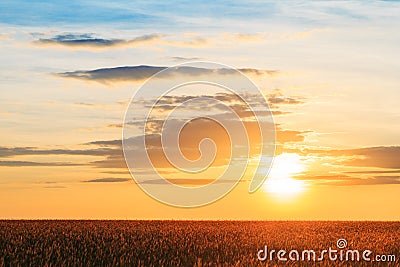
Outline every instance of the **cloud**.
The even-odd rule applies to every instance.
[[[91,183],[107,183],[124,182],[130,181],[133,179],[129,178],[97,178],[99,179],[96,179],[86,180],[82,182]]]
[[[88,142],[90,143],[84,143],[87,145],[96,145],[106,147],[122,147],[122,140],[120,139],[116,139],[114,140],[103,140]]]
[[[105,126],[108,128],[123,128],[123,123],[117,123],[113,124],[109,124]]]
[[[189,57],[173,56],[175,57],[170,57],[173,61],[178,62],[194,61],[202,60],[202,58],[198,57]]]
[[[7,167],[24,167],[43,166],[51,167],[54,166],[81,166],[82,164],[73,163],[67,162],[41,162],[23,161],[0,161],[0,166]]]
[[[114,170],[110,171],[105,171],[101,173],[110,174],[122,174],[129,175],[130,173],[128,169],[124,170],[118,171],[112,171]]]
[[[309,29],[311,30],[292,32],[278,32],[280,33],[272,32],[246,33],[237,33],[233,34],[231,33],[227,33],[221,34],[221,38],[226,39],[231,39],[237,42],[256,42],[261,43],[259,42],[269,43],[279,41],[286,41],[304,39],[308,38],[316,34],[327,30],[325,29]]]
[[[116,82],[127,81],[139,81],[144,80],[161,71],[167,67],[158,67],[141,65],[139,66],[130,66],[110,68],[105,68],[93,70],[87,70],[59,73],[55,74],[64,78],[72,78],[82,80],[92,81],[96,81],[102,83]]]
[[[34,44],[42,46],[62,46],[71,48],[90,49],[96,48],[99,49],[104,49],[120,47],[132,47],[144,44],[157,42],[157,44],[164,45],[182,47],[199,47],[208,45],[209,41],[208,39],[201,37],[196,37],[189,40],[167,40],[163,39],[167,35],[156,33],[143,35],[130,39],[101,38],[91,33],[65,33],[63,34],[59,34],[49,38],[40,38],[33,41]],[[172,57],[176,61],[186,60],[182,57]],[[190,60],[197,60],[200,58],[193,58]]]
[[[329,185],[344,186],[365,185],[374,185],[395,184],[400,184],[400,176],[374,176],[376,177],[366,178],[353,178],[346,180],[338,181],[334,181],[328,184],[331,184]]]
[[[79,48],[109,48],[125,46],[133,46],[141,44],[150,42],[161,39],[164,36],[160,34],[151,34],[139,36],[135,38],[129,40],[121,39],[107,39],[94,37],[93,34],[83,33],[85,34],[79,34],[68,33],[57,35],[51,38],[41,38],[34,41],[35,44],[42,45],[53,45],[70,47]]]
[[[157,101],[157,105],[152,107],[153,111],[158,112],[165,112],[170,111],[177,107],[180,104],[186,101],[197,98],[207,98],[211,97],[215,99],[223,102],[231,108],[243,119],[253,117],[254,113],[249,108],[247,104],[238,96],[234,94],[224,93],[220,93],[213,96],[207,95],[189,96],[185,95],[179,96],[164,96]],[[277,110],[283,105],[292,105],[305,103],[303,97],[288,97],[279,92],[277,93],[269,94],[265,96],[269,102],[270,108],[274,108],[271,111],[273,115],[281,115],[290,114],[291,112],[281,110]],[[190,111],[197,110],[202,111],[206,109],[207,111],[218,110],[224,111],[223,104],[210,105],[208,101],[204,100],[203,103],[197,100],[196,107],[190,107]],[[259,101],[256,95],[246,94],[245,98],[248,103],[255,106],[259,104]],[[113,128],[119,128],[123,126],[120,124],[111,124],[107,126]],[[147,102],[144,100],[144,106],[149,107],[151,106],[146,106]]]
[[[110,83],[132,81],[142,81],[167,68],[167,67],[140,65],[138,66],[127,66],[108,68],[103,68],[92,70],[80,70],[68,72],[56,73],[57,76],[65,78],[70,78],[89,81],[94,81],[107,84]],[[192,67],[180,67],[179,70],[183,75],[193,76],[197,76],[211,74],[218,72],[218,74],[226,75],[235,74],[235,70],[223,69],[211,69]],[[261,70],[249,68],[242,68],[238,70],[246,74],[261,75],[274,75],[279,71],[273,70]],[[162,78],[170,78],[168,77],[162,76]]]
[[[54,189],[58,189],[67,188],[66,186],[62,186],[57,185],[53,186],[45,186],[44,188]]]
[[[374,185],[395,184],[400,184],[400,176],[380,176],[362,177],[364,178],[358,177],[354,177],[346,175],[339,174],[327,175],[310,175],[304,174],[306,175],[297,176],[293,177],[298,180],[304,180],[311,181],[315,184],[320,185],[346,186],[365,185]]]
[[[313,131],[309,131],[287,130],[280,129],[279,126],[276,130],[276,137],[277,135],[276,141],[281,144],[291,142],[300,142],[304,141],[306,135]]]
[[[120,150],[118,155],[111,155],[106,157],[105,159],[96,161],[92,161],[89,165],[97,168],[110,168],[127,169],[127,168],[124,156],[122,150]]]
[[[284,111],[274,110],[270,111],[272,112],[272,115],[277,116],[283,115],[292,114],[292,112]]]
[[[377,170],[371,171],[373,170],[370,170],[366,171],[348,171],[344,173],[361,174],[381,174],[386,173],[384,174],[391,173],[400,173],[400,170]]]
[[[257,33],[253,34],[241,33],[232,34],[230,33],[221,34],[223,38],[228,38],[233,39],[237,41],[252,42],[256,42],[261,41],[265,39],[265,33]]]
[[[84,102],[76,102],[74,103],[73,104],[73,105],[83,107],[92,108],[109,109],[111,108],[111,105],[104,104],[100,104]]]
[[[209,44],[209,40],[205,38],[201,37],[197,37],[189,41],[172,41],[172,40],[162,42],[165,43],[167,45],[179,47],[200,47],[205,46]]]
[[[269,96],[268,99],[269,103],[274,106],[274,105],[287,104],[302,104],[305,103],[301,100],[291,97],[284,97],[278,96],[280,97],[274,96]]]
[[[285,150],[290,153],[290,152],[307,155],[330,156],[340,158],[340,159],[337,163],[342,165],[360,167],[373,167],[393,169],[400,169],[400,146],[380,146],[376,147],[371,147],[351,149],[336,150],[322,149],[304,149],[300,150],[292,149]]]
[[[342,150],[332,151],[332,155],[353,155],[358,156],[343,162],[347,165],[354,166],[364,166],[375,167],[400,169],[400,146],[392,146],[390,147],[373,147],[356,149],[348,150]]]
[[[272,76],[277,74],[281,71],[275,70],[263,70],[251,68],[240,68],[238,70],[246,74],[251,74],[259,76],[267,74]]]
[[[398,175],[389,176],[393,174],[398,174],[400,170],[398,162],[400,147],[369,147],[365,148],[342,150],[306,150],[298,151],[283,149],[287,153],[297,153],[301,155],[313,155],[323,158],[328,157],[327,162],[336,165],[341,165],[357,167],[374,167],[385,168],[378,170],[363,170],[343,172],[339,174],[315,175],[304,175],[295,177],[296,179],[311,180],[318,183],[333,185],[390,184],[397,184],[399,179]],[[100,140],[82,144],[84,146],[93,146],[97,148],[83,149],[41,149],[28,147],[0,148],[0,157],[7,158],[16,156],[45,155],[77,155],[100,156],[104,158],[83,163],[65,162],[44,162],[17,160],[0,160],[0,166],[7,167],[37,167],[86,166],[119,171],[114,174],[129,174],[125,161],[120,140]],[[208,119],[192,125],[181,137],[181,151],[190,158],[197,158],[199,150],[197,146],[204,137],[209,137],[217,143],[218,151],[214,166],[224,166],[229,158],[230,152],[229,147],[221,145],[229,142],[224,133],[212,125]],[[144,137],[134,137],[130,145],[135,146],[145,138],[148,145],[148,151],[153,163],[156,168],[173,168],[166,158],[161,148],[161,139],[159,134],[149,134]],[[277,128],[278,155],[280,146],[288,142],[302,142],[308,131],[296,131]],[[251,124],[247,126],[250,131],[251,147],[250,153],[257,148],[258,144],[252,129],[255,125]],[[142,159],[137,159],[137,166],[145,166],[141,163]]]
[[[166,179],[170,182],[174,184],[181,185],[203,185],[208,184],[215,181],[214,179],[187,179],[178,178],[174,179]],[[168,183],[166,180],[160,179],[150,179],[140,183],[144,184],[164,185]],[[222,184],[220,183],[234,183],[237,181],[231,180],[219,180],[214,183]],[[245,180],[240,180],[241,183]]]
[[[304,97],[296,96],[286,96],[278,89],[277,88],[276,92],[266,95],[266,97],[270,106],[273,108],[281,105],[298,105],[303,104],[305,103],[305,99]]]
[[[18,156],[45,155],[65,155],[78,156],[82,155],[87,156],[106,157],[102,160],[95,161],[84,163],[58,162],[45,162],[23,161],[14,161],[10,160],[6,161],[0,161],[0,166],[17,167],[24,167],[28,166],[32,167],[37,166],[91,166],[101,168],[126,168],[122,150],[122,140],[108,140],[106,141],[96,141],[84,144],[82,145],[88,145],[97,146],[97,148],[83,149],[40,149],[32,147],[16,147],[12,148],[4,147],[0,147],[0,158],[8,158]]]
[[[174,179],[166,179],[170,182],[179,185],[202,185],[211,183],[215,181],[214,179],[192,179],[176,178]],[[122,182],[135,181],[131,178],[98,178],[96,179],[92,179],[83,181],[81,182],[90,183],[117,183]],[[166,180],[162,179],[149,179],[145,181],[140,183],[141,184],[163,185],[167,184],[168,182]],[[220,183],[233,183],[236,181],[232,180],[219,180],[214,183],[222,184]],[[243,182],[242,179],[241,182]]]
[[[311,180],[316,181],[320,180],[333,181],[350,179],[351,177],[347,175],[337,174],[333,175],[327,174],[329,175],[310,175],[306,174],[304,175],[300,175],[292,177],[298,180]]]
[[[79,102],[75,102],[77,103],[73,103],[76,105],[83,106],[89,106],[90,107],[98,105],[93,103]]]
[[[142,130],[146,124],[146,137],[138,136],[131,140],[131,145],[134,146],[143,142],[144,137],[149,147],[149,151],[152,155],[152,159],[157,167],[171,168],[172,167],[165,158],[161,149],[161,134],[164,121],[162,117],[181,103],[200,96],[192,96],[183,95],[179,96],[164,96],[158,100],[158,105],[153,110],[158,114],[145,122],[134,119],[125,123],[127,123]],[[215,160],[215,166],[225,165],[230,153],[229,146],[222,144],[229,144],[229,139],[221,126],[206,118],[202,118],[187,124],[181,134],[180,139],[182,152],[192,156],[198,149],[198,143],[204,138],[210,138],[215,141],[218,148],[219,157]],[[221,93],[212,97],[217,100],[222,101],[229,106],[243,119],[243,123],[249,135],[251,153],[255,153],[259,147],[261,140],[259,134],[259,130],[258,123],[253,119],[254,115],[247,105],[237,95],[233,94]],[[276,139],[278,144],[282,144],[290,142],[302,142],[307,134],[312,131],[301,131],[282,129],[279,126],[276,130]],[[123,155],[114,157],[110,157],[104,160],[92,162],[97,167],[125,167]],[[197,103],[198,107],[189,110],[202,110],[206,109],[210,112],[214,112],[214,116],[220,118],[224,121],[227,116],[218,105],[211,105],[206,101],[203,106],[202,102]],[[90,144],[105,145],[121,145],[121,141],[115,140],[109,142],[93,142]],[[168,121],[173,125],[182,123],[180,119],[175,118]],[[245,98],[252,103],[257,100],[254,96],[249,95]],[[106,127],[122,128],[123,124],[111,124]],[[145,100],[143,106],[147,105]],[[230,121],[225,121],[225,123],[230,123]]]
[[[83,144],[84,148],[73,150],[62,148],[64,149],[12,148],[4,148],[0,147],[0,156],[7,157],[19,155],[77,155],[100,156],[104,158],[88,161],[86,165],[98,168],[126,169],[126,165],[122,149],[122,142],[119,138],[114,140],[99,140],[90,142]],[[223,127],[210,119],[199,119],[187,124],[180,138],[182,152],[189,157],[194,157],[199,153],[198,148],[198,144],[205,138],[209,138],[215,141],[218,149],[217,155],[214,166],[222,166],[226,164],[230,156],[230,146],[225,144],[230,144],[229,137]],[[214,96],[215,99],[220,101],[229,106],[243,119],[243,123],[247,131],[250,142],[250,154],[252,155],[259,152],[261,141],[259,125],[254,119],[254,115],[247,104],[239,97],[235,94],[219,93]],[[154,163],[157,168],[172,168],[171,164],[167,160],[162,150],[160,133],[164,120],[158,117],[154,117],[147,121],[146,135],[132,138],[131,142],[132,146],[141,144],[144,137],[149,147],[149,152]],[[160,113],[167,112],[183,102],[200,96],[194,96],[183,95],[179,96],[165,96],[158,100],[159,104],[155,110]],[[309,131],[301,131],[282,129],[279,126],[276,130],[277,138],[277,143],[282,144],[290,142],[302,142]],[[214,116],[229,124],[234,122],[226,120],[227,116],[224,109],[219,106],[223,104],[212,104],[211,107],[207,101],[199,104],[198,110],[202,110],[206,109],[214,114]],[[255,95],[247,94],[244,98],[252,105],[258,106],[259,104]],[[144,122],[133,118],[128,124],[139,129],[144,126]],[[176,118],[169,121],[173,124],[180,124],[181,120]],[[107,127],[122,127],[122,124],[112,124]],[[138,159],[138,167],[142,163],[141,159]],[[147,105],[146,99],[142,105]],[[245,147],[246,143],[238,145]],[[284,97],[281,93],[280,97]]]
[[[217,149],[217,154],[212,166],[222,166],[227,164],[231,154],[231,150],[229,136],[225,130],[220,125],[209,119],[199,119],[187,124],[180,133],[179,139],[180,143],[180,149],[182,153],[193,160],[199,156],[198,145],[204,138],[209,138],[215,142]],[[166,158],[162,150],[161,134],[163,121],[161,120],[156,120],[146,124],[148,133],[145,137],[139,136],[132,138],[129,142],[131,149],[134,149],[137,145],[138,149],[143,141],[144,137],[147,145],[147,150],[154,165],[158,168],[173,168]],[[245,121],[244,125],[247,131],[250,146],[249,149],[250,157],[258,153],[261,143],[261,139],[259,132],[258,123],[254,121]],[[276,135],[277,144],[280,145],[291,142],[303,142],[306,135],[311,131],[304,131],[286,130],[277,128]],[[96,165],[104,167],[120,166],[124,164],[118,162],[117,158],[110,158],[105,161],[97,161]],[[243,156],[245,156],[245,148],[248,143],[236,144],[239,151],[243,146]],[[136,165],[141,167],[141,159],[137,159]],[[180,124],[180,121],[170,120],[171,125],[175,123]],[[120,161],[124,160],[121,155]],[[166,143],[163,147],[166,148]]]
[[[0,158],[4,158],[22,155],[76,155],[99,156],[103,156],[116,154],[116,150],[111,148],[106,148],[107,144],[103,144],[104,148],[88,149],[75,149],[77,150],[69,149],[40,149],[32,147],[11,147],[13,148],[5,147],[0,147]],[[112,141],[107,141],[106,143],[112,143]],[[100,145],[102,141],[98,141]]]

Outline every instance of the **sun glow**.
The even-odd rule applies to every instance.
[[[302,161],[300,156],[296,154],[290,154],[286,153],[280,155],[275,158],[269,174],[267,179],[263,187],[264,191],[281,196],[288,196],[297,194],[303,192],[305,189],[305,182],[299,180],[293,179],[293,176],[305,170],[305,167]]]

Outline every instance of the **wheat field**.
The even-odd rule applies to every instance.
[[[0,266],[199,266],[308,266],[318,264],[318,266],[400,266],[400,222],[335,222],[309,221],[121,221],[81,220],[4,220],[0,222]],[[321,262],[303,261],[281,261],[276,258],[260,261],[256,254],[267,245],[270,250],[300,250],[312,249],[316,251],[336,247],[336,241],[341,238],[347,240],[347,249],[371,250],[374,254],[391,254],[396,256],[395,262],[331,261],[325,257]]]

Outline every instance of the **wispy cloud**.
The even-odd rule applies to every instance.
[[[62,162],[43,162],[23,161],[0,161],[0,166],[9,167],[25,167],[44,166],[48,167],[59,166],[78,166],[83,165],[78,163]]]
[[[221,35],[222,36],[220,37],[233,39],[238,41],[253,42],[261,41],[265,39],[266,34],[264,33],[257,33],[253,34],[245,33],[238,33],[234,34],[230,33],[225,33]]]
[[[209,44],[209,40],[205,38],[201,37],[196,37],[196,38],[189,40],[172,40],[164,41],[164,44],[172,46],[181,47],[201,47],[205,46]]]
[[[216,181],[212,179],[191,179],[178,178],[174,179],[169,179],[165,180],[161,179],[150,179],[143,182],[140,184],[146,184],[163,185],[168,184],[168,181],[174,184],[181,185],[201,185],[208,184],[215,181],[215,183],[235,183],[235,181],[233,180],[218,180]],[[242,182],[245,180],[239,180]]]
[[[117,139],[113,140],[105,140],[93,141],[85,144],[88,145],[96,145],[104,147],[122,147],[122,143],[121,139]]]
[[[344,159],[340,159],[339,163],[347,166],[366,167],[373,167],[393,169],[400,169],[400,146],[380,146],[378,147],[371,147],[351,149],[335,150],[324,150],[308,151],[309,154],[314,154],[340,157],[344,157]]]
[[[335,164],[339,164],[347,166],[362,167],[373,167],[393,169],[400,169],[400,146],[380,146],[376,147],[372,147],[349,149],[337,150],[339,149],[305,149],[301,150],[293,149],[287,149],[287,152],[291,152],[306,155],[331,156],[333,161],[336,156],[338,159]]]
[[[123,153],[123,152],[121,149],[120,152],[118,155],[112,155],[108,156],[104,159],[90,162],[89,165],[98,168],[110,168],[123,169],[127,169],[127,167]]]
[[[142,184],[163,185],[168,184],[168,181],[175,184],[180,185],[202,185],[210,183],[215,181],[213,179],[198,179],[200,178],[190,179],[180,178],[177,178],[173,179],[169,179],[165,180],[161,179],[149,179],[140,183]],[[92,179],[83,181],[81,182],[90,183],[116,183],[127,182],[131,181],[134,182],[135,181],[131,178],[116,178],[110,177],[112,178],[102,178]],[[230,180],[219,180],[214,182],[217,183],[233,183],[236,181]]]
[[[336,181],[331,182],[330,185],[342,186],[363,185],[373,185],[394,184],[400,184],[400,176],[373,176],[375,177],[365,178],[351,178],[346,180]]]
[[[303,104],[305,103],[305,99],[304,97],[294,96],[285,96],[282,92],[278,91],[277,92],[270,94],[266,96],[269,103],[272,107],[280,105],[286,105],[299,104]]]
[[[60,34],[50,38],[41,38],[34,41],[35,44],[42,45],[49,45],[64,46],[76,48],[108,48],[128,46],[135,46],[140,44],[152,42],[158,40],[164,36],[160,34],[151,34],[139,36],[132,39],[127,40],[123,39],[109,39],[96,37],[92,34],[87,33],[81,34],[65,33],[67,34]]]
[[[115,154],[115,149],[105,147],[92,149],[74,149],[76,150],[70,149],[41,149],[30,147],[0,147],[0,157],[4,158],[22,155],[77,155],[98,156],[102,156]],[[121,143],[120,139],[118,143]],[[111,143],[113,141],[107,141]],[[99,141],[99,146],[101,143]]]
[[[395,184],[400,184],[400,176],[385,176],[381,175],[376,176],[364,177],[363,178],[346,175],[339,174],[323,175],[310,175],[304,174],[306,175],[297,176],[293,178],[300,180],[305,180],[313,182],[313,184],[320,185],[346,186],[365,185],[374,185]]]
[[[98,178],[96,179],[92,179],[83,181],[83,182],[90,183],[108,183],[125,182],[133,180],[130,178]]]
[[[104,68],[92,70],[81,70],[69,72],[57,73],[58,76],[65,78],[70,78],[82,80],[92,81],[96,81],[102,83],[106,83],[126,81],[140,81],[148,78],[160,71],[165,69],[167,67],[159,67],[140,65],[142,66],[130,66],[110,68]]]
[[[331,154],[338,155],[343,153],[348,155],[352,155],[357,156],[345,161],[344,164],[352,166],[366,166],[386,168],[391,168],[400,169],[400,146],[393,146],[391,147],[374,147],[364,148],[349,150],[341,150],[343,151],[338,150],[332,151]]]
[[[178,56],[174,56],[172,57],[168,57],[171,59],[176,62],[180,62],[193,61],[201,60],[204,58],[198,57],[186,57]]]
[[[396,173],[400,173],[400,170],[369,170],[365,171],[348,171],[344,173],[361,174],[381,174]]]
[[[55,185],[53,186],[46,186],[43,188],[54,189],[59,189],[68,188],[65,186]]]
[[[80,70],[68,72],[57,73],[58,77],[78,79],[81,80],[94,81],[102,83],[111,83],[129,81],[142,81],[167,68],[167,67],[141,65],[137,66],[127,66],[108,68],[103,68],[92,70]],[[178,69],[183,75],[195,76],[211,74],[217,72],[224,75],[237,74],[233,71],[228,69],[211,69],[192,67],[185,66]],[[261,75],[275,75],[280,71],[274,70],[262,70],[250,68],[240,68],[238,70],[246,74]],[[162,76],[162,78],[168,78],[170,77]]]

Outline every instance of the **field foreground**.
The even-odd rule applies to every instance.
[[[347,250],[357,250],[361,253],[367,249],[373,252],[368,256],[372,261],[359,260],[331,260],[326,253],[318,265],[329,266],[400,266],[400,222],[369,222],[269,221],[260,222],[250,221],[95,221],[55,220],[17,221],[5,220],[0,222],[0,266],[16,266],[20,265],[41,266],[113,266],[117,265],[128,266],[272,266],[277,265],[308,266],[315,264],[313,260],[301,259],[303,250],[315,250],[318,259],[322,250],[334,249],[340,252],[337,241],[344,238],[348,244],[342,249],[345,256]],[[280,250],[287,250],[286,259],[290,251],[297,250],[300,255],[300,261],[279,261],[275,253]],[[258,260],[257,252],[264,249],[266,245],[268,249],[268,254],[275,249],[274,259]],[[377,261],[376,254],[387,261]],[[296,257],[295,252],[290,255]]]

